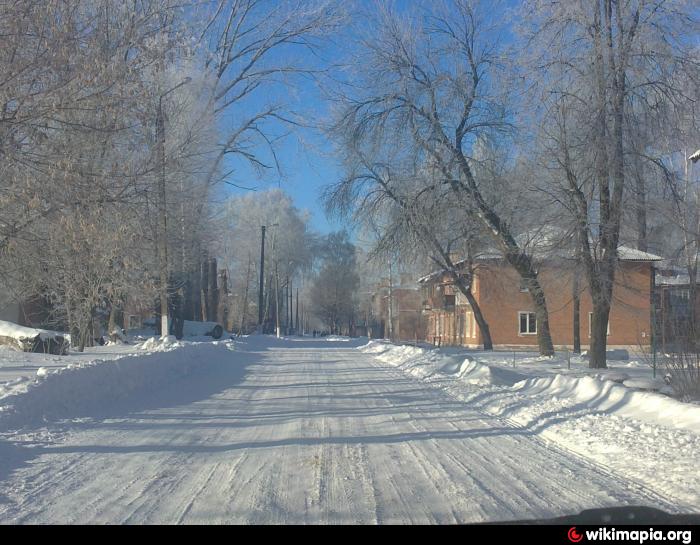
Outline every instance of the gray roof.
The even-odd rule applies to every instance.
[[[652,262],[661,261],[664,259],[657,255],[624,246],[618,246],[618,256],[621,261],[635,261]]]
[[[646,252],[625,246],[618,246],[618,257],[620,261],[635,262],[656,262],[663,261],[663,258],[657,255]],[[491,259],[503,259],[502,253],[486,252],[474,258],[477,262]],[[436,270],[416,280],[419,284],[427,282],[438,277],[446,271],[444,270]],[[454,262],[455,267],[459,269],[465,264],[467,259]]]

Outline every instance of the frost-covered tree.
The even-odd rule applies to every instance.
[[[563,2],[536,1],[524,3],[521,19],[525,22],[527,39],[521,58],[532,57],[525,76],[539,93],[530,103],[543,106],[541,125],[550,142],[545,151],[545,159],[552,159],[558,166],[561,174],[558,183],[545,191],[551,197],[560,189],[553,201],[570,211],[593,304],[590,366],[606,367],[607,327],[615,278],[626,196],[635,190],[635,168],[644,151],[635,143],[634,124],[627,123],[637,104],[652,105],[674,97],[673,74],[697,63],[687,54],[686,45],[696,23],[685,1],[658,2],[643,0],[627,2],[612,0]]]
[[[214,250],[228,269],[233,291],[236,295],[232,313],[236,318],[235,328],[244,331],[257,322],[261,242],[261,227],[266,226],[264,309],[265,320],[274,315],[276,311],[278,293],[285,289],[289,283],[300,286],[304,276],[310,269],[314,256],[315,236],[309,229],[309,214],[295,207],[289,195],[278,188],[261,192],[253,192],[230,198],[219,208],[216,221],[219,235]],[[282,307],[286,308],[285,301],[281,300]]]
[[[357,268],[356,248],[349,238],[347,232],[342,231],[327,235],[322,241],[319,247],[319,267],[313,279],[310,296],[312,308],[317,317],[322,321],[332,334],[352,334],[357,317],[358,311],[358,291],[360,280]]]
[[[536,311],[539,349],[542,354],[551,355],[553,351],[545,294],[538,278],[538,270],[530,255],[518,242],[515,226],[508,221],[512,212],[504,195],[518,185],[503,185],[503,178],[482,177],[477,168],[480,143],[490,140],[497,142],[506,138],[512,128],[507,109],[510,100],[499,83],[499,64],[503,55],[494,26],[499,18],[491,3],[458,0],[438,4],[432,3],[429,10],[421,11],[419,6],[399,12],[381,5],[358,44],[353,86],[339,91],[339,111],[333,131],[342,148],[366,150],[367,145],[382,149],[380,162],[390,156],[401,161],[416,161],[421,165],[439,170],[435,191],[448,190],[449,198],[466,213],[471,213],[510,265],[517,271],[527,286]],[[358,200],[367,194],[358,191]]]

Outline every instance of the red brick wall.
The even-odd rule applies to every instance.
[[[520,278],[510,266],[491,261],[477,272],[479,282],[474,291],[489,326],[494,345],[537,345],[537,335],[519,334],[519,311],[534,312],[534,305],[528,292],[520,292]],[[607,343],[611,346],[628,346],[649,345],[651,340],[650,308],[651,300],[651,263],[622,262],[616,276],[610,315],[610,332]],[[546,296],[552,340],[555,345],[573,345],[573,299],[572,295],[573,273],[561,267],[543,266],[540,270],[539,277]],[[592,302],[588,290],[584,288],[580,298],[580,327],[581,343],[584,347],[589,344],[589,314],[592,310]],[[580,285],[586,287],[585,273],[581,270]]]

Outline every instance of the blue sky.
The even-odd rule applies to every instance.
[[[276,152],[282,171],[281,176],[276,170],[272,170],[261,177],[252,170],[236,162],[237,172],[229,179],[246,187],[251,187],[259,191],[279,187],[290,195],[298,208],[306,210],[311,214],[311,225],[314,230],[324,233],[340,229],[343,225],[335,221],[330,221],[326,218],[320,198],[324,185],[336,182],[341,174],[341,170],[332,156],[332,146],[314,128],[294,127],[285,138],[276,143]],[[310,112],[316,117],[326,116],[325,107],[317,101],[307,101],[297,98],[289,104],[290,110]],[[317,95],[312,83],[307,82],[299,85],[299,89],[304,96]],[[234,194],[246,193],[245,190],[229,187],[229,193]],[[226,169],[232,168],[234,164],[230,162]]]
[[[278,187],[284,190],[291,196],[298,207],[309,211],[311,215],[311,224],[314,230],[325,233],[343,228],[344,224],[326,218],[319,198],[325,185],[337,182],[343,172],[332,154],[332,145],[315,129],[303,127],[288,128],[288,135],[276,143],[276,149],[282,169],[282,177],[275,171],[271,171],[260,179],[252,169],[230,160],[225,170],[237,167],[236,172],[228,179],[245,187],[255,187],[258,191]],[[257,109],[272,103],[279,104],[284,103],[286,107],[304,120],[323,121],[328,119],[329,104],[324,100],[316,82],[308,78],[297,77],[289,84],[277,83],[251,99],[249,106]],[[351,37],[342,33],[330,39],[314,55],[299,49],[280,51],[277,55],[293,55],[295,61],[301,60],[304,65],[319,67],[343,62],[346,55],[345,47]],[[401,0],[395,3],[400,12],[421,3],[429,9],[431,4],[417,0]],[[358,0],[359,5],[372,6],[371,0]],[[228,191],[233,194],[245,191],[229,187]],[[506,0],[502,5],[512,8],[513,0]],[[349,34],[353,30],[348,26],[344,31]],[[281,134],[281,129],[277,127],[277,134]]]
[[[311,126],[276,126],[267,133],[277,137],[287,135],[275,142],[275,150],[281,169],[281,175],[275,168],[265,172],[262,176],[243,162],[232,157],[228,159],[225,170],[237,169],[228,179],[232,182],[261,191],[274,188],[281,188],[291,196],[298,208],[306,210],[311,214],[311,225],[314,230],[324,233],[342,229],[344,224],[326,219],[320,198],[324,185],[336,182],[341,174],[341,170],[333,156],[331,143],[312,125],[327,121],[329,104],[324,99],[318,83],[312,78],[305,76],[295,76],[287,83],[277,83],[264,87],[262,92],[248,99],[242,110],[230,114],[233,121],[223,120],[224,131],[227,123],[235,123],[236,115],[242,111],[247,116],[270,105],[280,105],[296,119],[305,121]],[[340,60],[343,53],[332,39],[325,40],[321,48],[313,54],[300,48],[289,48],[277,52],[277,58],[272,61],[276,64],[285,64],[284,56],[292,57],[292,62],[311,68],[327,67]],[[268,164],[272,164],[272,158],[268,152],[261,148],[260,152]],[[228,186],[226,191],[231,194],[240,194],[246,191]]]

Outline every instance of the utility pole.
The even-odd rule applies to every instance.
[[[276,326],[276,337],[280,338],[281,334],[280,329],[279,304],[279,279],[278,266],[275,260],[275,304]]]
[[[165,140],[164,115],[163,116],[162,102],[163,98],[183,85],[190,82],[191,78],[187,77],[182,82],[159,96],[156,120],[156,138],[158,154],[159,190],[159,197],[158,208],[160,233],[158,245],[158,252],[160,275],[160,285],[161,335],[166,337],[169,333],[168,294],[168,268],[167,245],[167,222],[166,197]]]
[[[265,239],[266,226],[261,226],[262,233],[260,259],[260,270],[259,293],[259,301],[258,306],[259,310],[258,327],[258,333],[262,335],[263,329],[263,318],[264,296],[264,261]]]
[[[294,329],[293,310],[293,289],[292,278],[290,278],[289,281],[288,291],[289,295],[288,300],[289,298],[289,325],[288,329],[287,334],[288,335],[292,334]]]
[[[393,278],[392,263],[390,259],[389,264],[389,288],[388,311],[389,322],[388,327],[389,339],[393,340],[394,335],[393,328]]]
[[[296,328],[295,332],[298,336],[299,334],[299,289],[297,286],[296,291],[296,307],[295,324]]]
[[[160,275],[160,287],[161,331],[162,337],[169,334],[167,279],[168,260],[167,259],[167,224],[165,174],[165,143],[164,124],[162,108],[162,100],[163,96],[161,95],[158,102],[158,107],[156,121],[156,138],[158,150],[159,198],[158,202],[159,228],[160,233],[158,245],[158,252]]]

